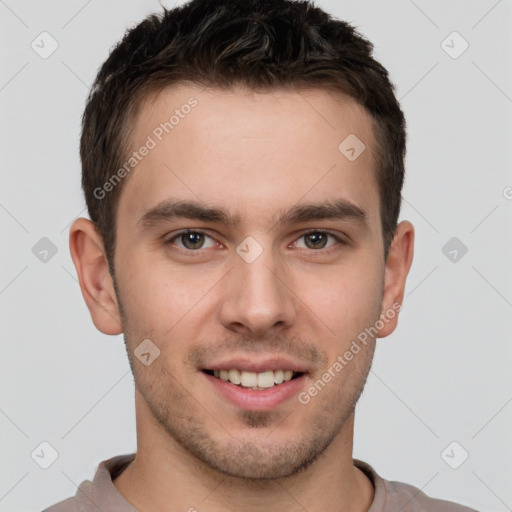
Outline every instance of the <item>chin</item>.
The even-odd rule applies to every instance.
[[[260,481],[288,477],[303,471],[322,455],[333,440],[331,436],[327,436],[325,432],[307,435],[303,431],[302,438],[293,440],[283,432],[279,436],[275,431],[275,424],[271,430],[266,429],[260,431],[260,435],[256,432],[248,433],[239,440],[231,437],[222,442],[206,436],[193,435],[189,436],[184,447],[196,457],[215,471],[234,478]],[[295,436],[299,431],[295,430]]]

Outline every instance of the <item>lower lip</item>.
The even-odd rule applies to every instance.
[[[207,378],[217,392],[230,402],[239,408],[252,411],[272,410],[299,393],[304,384],[305,374],[267,389],[259,391],[240,387],[233,384],[228,381],[224,381],[201,371],[202,375]]]

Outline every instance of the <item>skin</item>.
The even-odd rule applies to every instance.
[[[222,398],[202,374],[200,369],[232,356],[285,355],[308,366],[303,389],[308,389],[350,346],[357,336],[403,300],[405,282],[413,257],[414,228],[407,220],[399,224],[386,262],[384,258],[371,117],[355,100],[320,89],[258,93],[239,88],[228,91],[181,85],[165,89],[142,104],[130,143],[135,151],[161,122],[193,96],[199,103],[138,165],[124,181],[117,214],[117,245],[115,259],[115,282],[109,273],[101,238],[88,219],[78,218],[70,229],[70,248],[81,288],[95,326],[105,334],[123,334],[136,385],[137,456],[132,464],[113,483],[122,495],[140,511],[197,510],[201,511],[300,511],[366,512],[374,499],[373,485],[352,461],[354,410],[370,369],[377,338],[388,336],[396,328],[398,316],[388,319],[366,346],[305,406],[295,396],[270,411],[244,411]],[[146,210],[168,198],[199,201],[204,205],[224,207],[241,218],[238,226],[181,218],[168,220],[142,232],[136,223]],[[323,202],[343,198],[366,211],[367,225],[348,219],[309,220],[295,224],[275,225],[274,216],[298,203]],[[367,148],[355,161],[349,161],[337,148],[350,133],[355,133]],[[248,235],[256,239],[264,251],[253,263],[246,263],[235,250]],[[138,345],[147,337],[160,349],[160,355],[147,367],[133,354]],[[180,237],[165,245],[178,232],[189,227],[209,235],[190,249]],[[346,243],[328,237],[323,244],[310,245],[304,231],[330,230]]]

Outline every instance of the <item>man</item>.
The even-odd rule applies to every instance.
[[[467,507],[428,497],[412,485],[386,481],[367,463],[352,458],[354,412],[371,366],[376,340],[394,332],[413,255],[414,228],[407,220],[397,224],[404,173],[405,123],[386,70],[372,58],[372,45],[346,23],[333,19],[310,3],[285,0],[194,0],[186,5],[147,19],[127,33],[99,71],[84,113],[81,146],[83,187],[91,220],[77,219],[70,229],[70,249],[85,300],[97,329],[106,334],[123,334],[136,386],[137,453],[113,457],[101,463],[92,483],[83,481],[75,497],[48,508],[48,512],[80,511],[309,511],[367,512],[470,511]]]

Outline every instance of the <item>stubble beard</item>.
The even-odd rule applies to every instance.
[[[372,352],[364,370],[364,378],[356,383],[346,382],[347,386],[330,390],[325,389],[307,405],[296,403],[293,409],[312,406],[314,416],[304,424],[302,434],[299,439],[282,441],[291,435],[280,435],[280,431],[286,424],[286,416],[277,411],[239,411],[231,425],[237,425],[236,432],[223,425],[223,417],[214,414],[206,404],[201,404],[186,391],[186,387],[176,381],[169,371],[164,358],[159,356],[161,364],[146,376],[142,368],[136,379],[137,388],[155,420],[173,445],[184,450],[216,472],[245,480],[262,480],[289,477],[305,470],[324,453],[346,425],[352,427],[355,408],[364,388],[371,364]],[[256,441],[248,440],[258,429],[262,434]],[[244,435],[248,430],[250,435]],[[212,434],[215,429],[216,437]]]
[[[170,446],[175,445],[186,451],[212,470],[228,476],[254,482],[293,476],[305,470],[321,457],[347,424],[352,428],[355,407],[364,389],[373,359],[374,344],[365,347],[366,354],[361,364],[347,371],[351,374],[336,388],[324,390],[311,402],[317,407],[315,415],[304,428],[302,437],[297,441],[271,442],[279,433],[280,425],[286,423],[286,418],[276,411],[239,411],[236,422],[251,430],[270,430],[256,443],[235,435],[222,427],[222,418],[213,418],[200,403],[187,392],[184,384],[178,382],[172,374],[164,353],[151,365],[151,371],[146,374],[147,367],[141,368],[133,359],[132,352],[135,347],[130,340],[128,320],[118,295],[118,301],[128,358],[137,389],[145,401],[145,405],[170,441]],[[214,439],[205,423],[213,421],[220,425],[224,435],[224,440]],[[296,407],[307,407],[297,401]],[[202,415],[203,421],[198,420]]]

